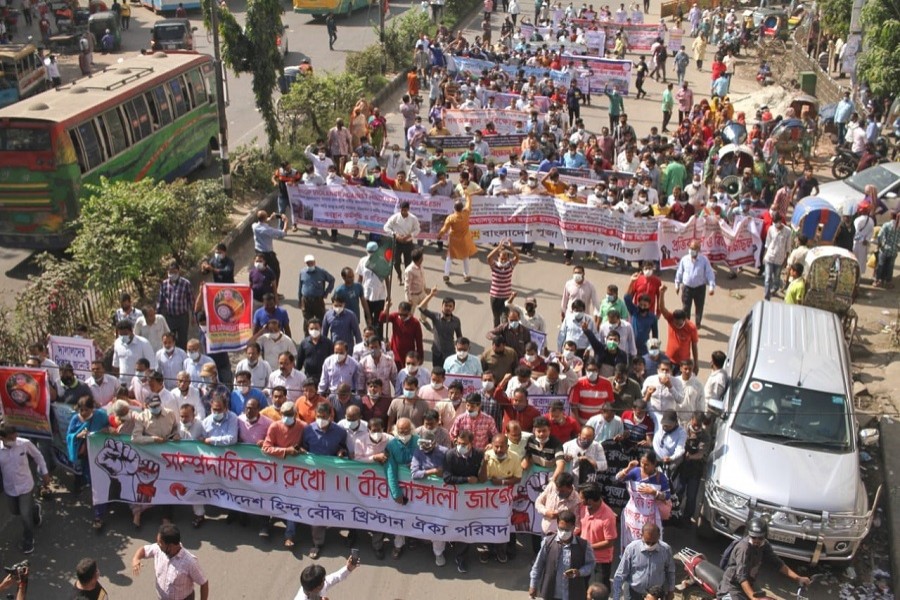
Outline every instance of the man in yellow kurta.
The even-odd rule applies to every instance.
[[[462,258],[464,279],[465,283],[471,281],[469,273],[469,258],[477,253],[469,228],[469,218],[471,210],[471,195],[466,194],[466,202],[457,201],[454,206],[454,213],[446,217],[444,224],[438,234],[438,240],[443,239],[444,235],[448,234],[448,245],[444,271],[444,282],[449,282],[452,260]]]

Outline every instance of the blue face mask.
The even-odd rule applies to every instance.
[[[416,391],[414,390],[404,390],[403,393],[404,398],[408,399],[412,399],[416,396]]]
[[[155,416],[156,416],[160,415],[162,411],[162,407],[161,406],[157,406],[155,407],[150,407],[150,413]]]
[[[282,420],[285,425],[289,427],[295,424],[295,417],[293,416],[284,416]]]
[[[224,412],[222,413],[213,413],[213,417],[214,421],[219,422],[223,421],[225,418],[225,414]]]

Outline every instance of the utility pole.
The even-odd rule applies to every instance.
[[[220,159],[222,168],[222,181],[224,190],[227,196],[232,196],[232,189],[228,151],[228,138],[226,108],[223,74],[224,66],[222,62],[219,41],[218,18],[219,7],[215,0],[208,0],[211,4],[210,16],[211,14],[210,24],[212,31],[214,51],[216,93],[219,130]]]
[[[382,51],[382,62],[381,69],[382,75],[386,73],[387,62],[385,42],[385,15],[388,4],[388,0],[380,0],[379,3],[380,42]]]

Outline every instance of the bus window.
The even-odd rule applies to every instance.
[[[112,148],[105,124],[101,116],[98,115],[94,120],[97,129],[99,133],[98,138],[101,148],[106,157],[110,157],[114,154],[111,149]]]
[[[83,149],[79,140],[77,131],[74,129],[70,129],[69,134],[76,153],[77,159],[81,172],[83,173],[87,171],[87,165]]]
[[[194,100],[192,87],[187,79],[186,75],[181,75],[177,80],[181,86],[184,99],[189,111],[197,107],[197,105]]]
[[[83,161],[79,160],[82,165],[82,170],[86,172],[102,164],[104,160],[104,154],[102,146],[92,120],[77,126],[77,131],[81,144],[76,143],[75,145],[78,150],[79,156],[83,156]]]
[[[0,152],[30,152],[49,151],[52,149],[51,144],[50,131],[47,129],[16,127],[17,126],[4,126],[0,131]]]
[[[151,131],[150,116],[142,96],[134,99],[125,103],[124,105],[131,127],[133,140],[136,142],[150,135]]]
[[[156,111],[158,115],[159,122],[159,126],[165,126],[171,123],[173,119],[170,107],[170,104],[164,88],[162,86],[154,88],[152,93],[156,104]]]
[[[202,77],[197,69],[193,69],[187,73],[188,80],[192,89],[195,102],[195,107],[206,103],[208,98]]]
[[[108,134],[111,156],[116,155],[125,150],[129,145],[129,141],[121,119],[120,113],[118,108],[106,112],[103,116],[103,120],[105,124],[105,128]]]
[[[179,78],[177,78],[167,82],[172,93],[173,102],[176,118],[180,117],[186,113],[189,109],[189,108],[186,104],[183,92],[183,86]]]

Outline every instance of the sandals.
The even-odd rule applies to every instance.
[[[285,539],[284,544],[285,548],[291,549],[295,546],[295,542],[291,539]]]
[[[191,523],[194,528],[198,528],[202,526],[205,520],[205,515],[197,515],[192,519]]]
[[[99,518],[95,518],[92,523],[92,527],[94,530],[99,532],[104,526],[104,524],[103,520]]]

